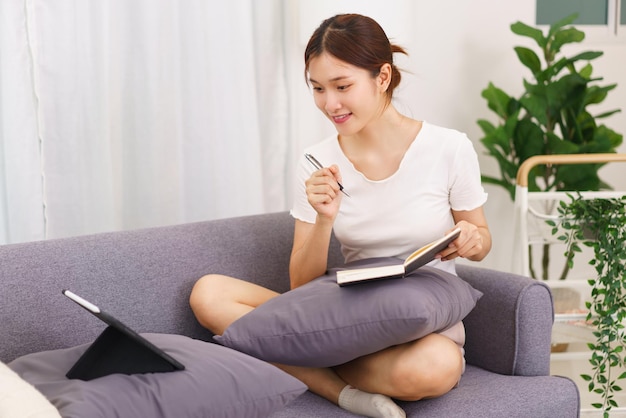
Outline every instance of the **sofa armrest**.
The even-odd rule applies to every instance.
[[[467,336],[465,348],[467,362],[490,371],[507,375],[534,376],[549,375],[551,334],[554,316],[551,292],[545,284],[527,277],[466,265],[457,265],[457,274],[464,280],[483,293],[475,308],[464,320]]]

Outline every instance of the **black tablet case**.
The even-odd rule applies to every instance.
[[[86,381],[116,373],[128,374],[166,372],[184,370],[184,366],[176,360],[112,316],[104,312],[95,313],[88,309],[87,310],[109,325],[97,338],[68,372],[65,376],[71,379],[78,379]]]

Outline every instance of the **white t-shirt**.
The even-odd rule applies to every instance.
[[[340,243],[346,262],[375,257],[394,257],[405,258],[416,249],[441,236],[455,224],[450,210],[470,210],[481,207],[488,197],[481,184],[480,173],[477,156],[472,144],[465,134],[424,122],[421,130],[408,149],[397,171],[386,179],[374,181],[367,178],[354,168],[341,149],[335,135],[305,150],[326,166],[338,164],[342,178],[342,184],[351,197],[344,196],[334,226],[334,233]],[[291,214],[297,219],[310,223],[315,223],[316,213],[306,199],[305,182],[315,170],[303,156],[299,162],[296,172],[294,202]],[[430,265],[455,273],[453,261],[441,262],[435,259]]]

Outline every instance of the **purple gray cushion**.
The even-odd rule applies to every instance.
[[[444,330],[459,322],[471,311],[482,294],[454,275],[438,269],[426,266],[419,269],[406,278],[385,280],[345,287],[339,287],[336,283],[336,273],[332,272],[313,281],[270,300],[231,324],[222,335],[214,337],[219,343],[267,361],[285,364],[314,367],[327,367],[334,366],[394,345],[414,340],[434,332]],[[398,259],[381,258],[359,263],[353,267],[375,266],[398,262]]]
[[[274,366],[228,348],[178,335],[156,334],[143,334],[146,338],[185,365],[186,369],[182,371],[128,375],[114,374],[88,381],[66,379],[65,374],[90,344],[71,348],[30,354],[19,358],[10,363],[9,367],[34,386],[56,407],[64,418],[75,417],[103,418],[108,417],[142,418],[177,417],[220,417],[224,418],[265,417],[301,394],[307,389],[304,384]]]

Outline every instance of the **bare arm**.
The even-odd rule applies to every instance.
[[[291,288],[296,288],[325,273],[327,266],[327,257],[330,239],[332,231],[332,222],[319,221],[319,216],[317,222],[313,224],[297,220],[296,221],[294,233],[294,242],[290,262],[290,276]]]
[[[451,211],[457,227],[461,228],[461,236],[447,249],[441,253],[442,259],[449,260],[459,256],[474,261],[481,261],[489,252],[492,245],[491,236],[487,222],[484,213],[483,208],[481,207],[468,211]]]
[[[296,220],[294,232],[294,241],[290,261],[290,280],[291,288],[296,288],[324,274],[327,268],[328,252],[334,221],[337,215],[342,198],[337,181],[340,180],[337,166],[332,166],[315,172],[306,182],[306,190],[308,201],[318,214],[314,224]]]

